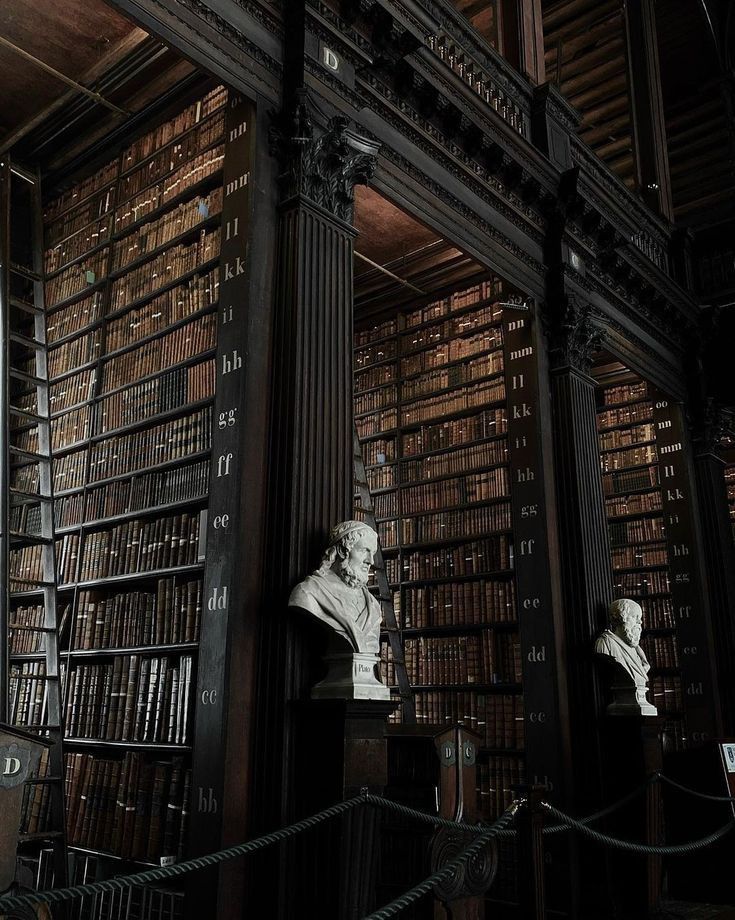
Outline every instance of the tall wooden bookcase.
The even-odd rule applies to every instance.
[[[415,694],[417,721],[431,727],[461,721],[483,736],[477,772],[479,811],[486,820],[498,816],[513,799],[513,785],[530,779],[556,790],[561,786],[555,640],[550,590],[540,438],[537,328],[534,314],[525,303],[514,304],[496,277],[413,303],[371,325],[355,323],[355,414],[404,647],[409,679]],[[491,895],[512,900],[517,898],[513,855],[504,847],[504,869]],[[389,684],[396,683],[386,640],[383,644],[383,672]]]
[[[644,612],[642,645],[651,664],[650,683],[652,701],[666,720],[665,750],[681,750],[715,737],[718,731],[717,706],[711,663],[713,658],[695,520],[696,502],[689,462],[689,444],[680,404],[636,374],[629,371],[613,383],[601,383],[598,392],[598,424],[601,468],[611,548],[615,598],[629,597],[639,602]]]
[[[226,250],[247,233],[247,156],[233,146],[248,138],[241,103],[223,88],[206,86],[171,109],[93,172],[47,201],[44,213],[46,298],[55,510],[62,624],[68,832],[76,881],[118,873],[124,863],[161,865],[179,859],[188,849],[188,814],[197,792],[192,785],[195,708],[207,705],[222,712],[225,674],[216,667],[226,635],[227,587],[216,535],[235,519],[220,481],[238,472],[224,440],[236,423],[237,395],[228,382],[242,365],[243,349],[231,336],[218,344],[218,329],[233,319],[233,307],[221,309],[221,292],[238,304],[232,280],[242,276],[241,255]],[[181,892],[145,890],[131,898],[114,893],[82,902],[80,917],[126,908],[128,917],[181,916]],[[210,743],[201,732],[224,732],[224,718],[197,719],[197,743]],[[223,452],[219,465],[210,463],[214,439]]]

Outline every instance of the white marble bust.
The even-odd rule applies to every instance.
[[[288,605],[305,610],[329,626],[357,653],[378,654],[381,617],[380,604],[367,589],[368,578],[378,544],[376,532],[365,523],[358,521],[345,521],[333,528],[319,569],[299,583],[291,592]]]
[[[609,606],[609,625],[598,637],[595,644],[595,653],[613,658],[630,680],[626,688],[624,676],[612,686],[616,698],[609,708],[609,712],[637,711],[644,715],[656,715],[658,710],[647,701],[648,675],[650,665],[644,652],[639,643],[642,630],[642,610],[639,604],[630,599],[618,599]],[[634,690],[633,696],[624,691]]]

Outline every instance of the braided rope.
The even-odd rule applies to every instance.
[[[674,787],[695,797],[711,801],[726,803],[731,803],[735,802],[735,797],[727,796],[718,796],[697,791],[685,786],[661,773],[656,773],[656,777]]]
[[[502,828],[513,819],[521,801],[515,801],[505,813],[491,825],[482,829],[482,833],[469,845],[443,867],[406,892],[405,892],[388,904],[367,916],[363,920],[388,920],[409,906],[414,902],[432,891],[436,885],[451,877],[458,867],[481,851],[493,837],[500,833]],[[470,830],[478,831],[477,827],[471,825]]]
[[[251,853],[287,839],[366,802],[366,796],[362,795],[332,806],[312,816],[248,842],[225,849],[216,853],[190,859],[175,865],[152,869],[126,876],[117,876],[110,879],[59,889],[51,889],[44,892],[34,892],[23,895],[0,897],[0,914],[13,910],[40,903],[54,903],[104,892],[120,891],[130,887],[167,879],[216,865],[226,860]]]
[[[590,828],[585,824],[567,815],[563,812],[544,802],[543,807],[558,820],[593,840],[599,843],[618,849],[650,855],[673,855],[690,853],[710,845],[726,835],[735,827],[735,819],[707,836],[698,840],[680,844],[665,846],[644,844],[615,838]]]

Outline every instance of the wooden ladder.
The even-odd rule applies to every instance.
[[[48,367],[43,275],[43,238],[39,176],[11,162],[6,154],[0,164],[0,318],[3,342],[0,352],[0,410],[2,414],[2,445],[0,449],[0,561],[2,588],[0,595],[0,722],[30,731],[49,743],[46,772],[26,781],[26,801],[31,809],[43,807],[48,817],[35,831],[20,833],[21,851],[46,849],[52,852],[54,886],[67,884],[67,854],[64,809],[64,773],[59,630],[57,619],[57,566],[55,541]],[[40,616],[21,618],[18,608],[30,604]],[[17,570],[20,553],[31,570]],[[23,653],[16,651],[22,637]]]

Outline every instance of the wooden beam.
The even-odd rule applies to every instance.
[[[606,0],[608,1],[594,5],[590,12],[579,16],[565,26],[553,29],[547,29],[545,37],[546,42],[551,44],[560,39],[564,40],[567,37],[577,37],[604,17],[619,13],[620,0]]]
[[[584,110],[589,104],[593,103],[597,104],[604,100],[609,99],[614,95],[627,92],[627,82],[624,72],[604,83],[603,83],[589,89],[584,92],[574,96],[567,97],[573,106],[578,109]]]
[[[534,84],[539,85],[545,82],[546,76],[542,9],[540,0],[498,0],[498,8],[502,25],[502,52],[505,58]]]
[[[654,0],[641,0],[626,5],[626,32],[628,48],[629,76],[636,158],[636,179],[642,196],[648,205],[668,219],[673,218],[673,212],[666,141],[666,131],[661,86],[657,41]]]
[[[630,118],[629,114],[626,110],[624,114],[597,125],[585,131],[580,132],[581,137],[588,145],[593,146],[607,138],[618,136],[623,132],[630,133]]]
[[[608,79],[617,74],[625,74],[625,60],[623,55],[609,60],[604,61],[592,68],[569,79],[564,79],[560,86],[562,93],[571,99],[589,86],[603,84],[603,89]]]

